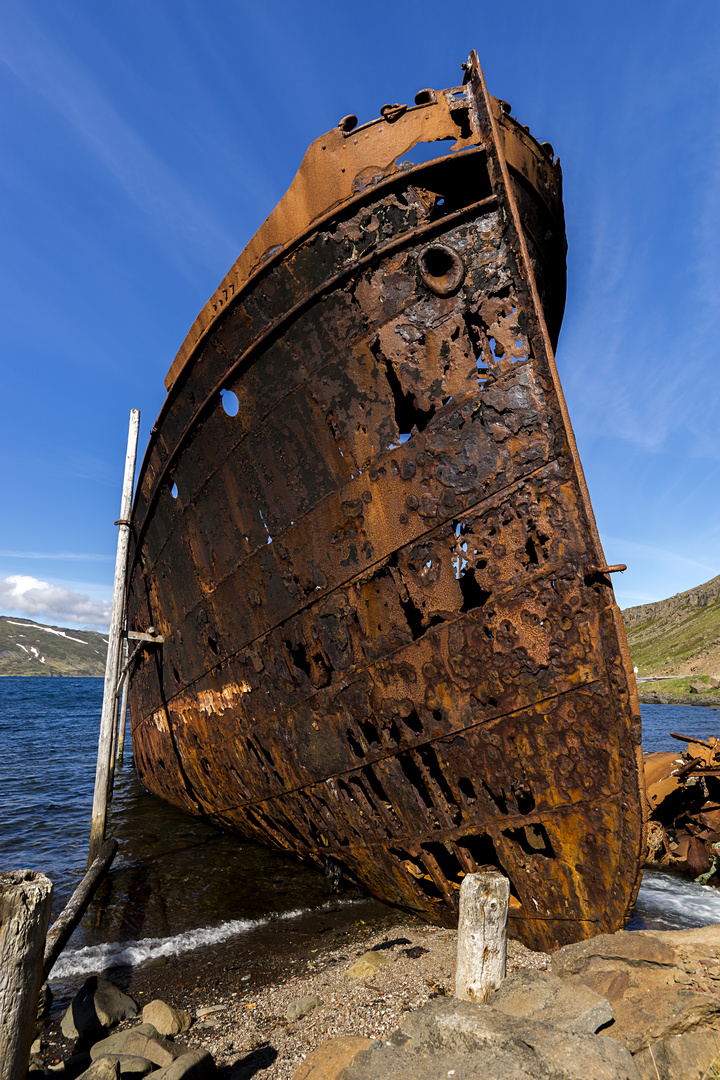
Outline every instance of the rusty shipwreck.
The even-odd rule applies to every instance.
[[[483,867],[498,867],[511,879],[511,933],[541,949],[619,927],[636,896],[645,846],[639,707],[622,628],[553,359],[565,301],[565,237],[559,162],[488,92],[474,52],[459,87],[419,92],[413,106],[386,105],[380,118],[359,127],[352,115],[310,146],[290,188],[201,311],[166,378],[167,398],[152,433],[136,491],[127,627],[162,634],[162,648],[144,650],[132,678],[131,719],[137,769],[146,788],[186,811],[343,873],[386,901],[452,925],[462,876]]]

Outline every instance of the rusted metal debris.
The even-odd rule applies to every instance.
[[[167,376],[168,397],[154,428],[138,485],[129,626],[141,631],[152,623],[165,643],[141,657],[130,696],[136,765],[147,788],[185,810],[359,880],[376,896],[448,925],[456,922],[458,889],[465,873],[497,866],[511,879],[511,933],[543,949],[620,926],[638,890],[644,837],[639,708],[623,629],[596,529],[553,357],[564,306],[566,251],[559,161],[510,115],[510,107],[489,95],[474,52],[461,87],[418,93],[415,106],[387,105],[382,118],[358,127],[352,115],[310,146],[293,184],[200,313]]]
[[[657,752],[646,755],[644,760],[649,814],[647,866],[675,870],[714,885],[720,885],[720,740],[712,736],[706,741],[674,732],[672,736],[688,744],[685,752]]]

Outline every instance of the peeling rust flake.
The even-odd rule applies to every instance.
[[[453,926],[462,876],[486,867],[500,868],[511,883],[511,932],[533,947],[543,949],[621,927],[637,893],[645,837],[639,708],[626,645],[553,358],[565,300],[565,238],[559,162],[487,90],[474,52],[461,87],[420,91],[413,106],[388,105],[379,119],[358,127],[352,115],[311,145],[289,190],[198,316],[167,377],[168,397],[151,436],[136,493],[128,623],[132,631],[155,627],[164,644],[141,654],[130,693],[136,764],[144,786],[178,807],[358,881],[380,899]]]

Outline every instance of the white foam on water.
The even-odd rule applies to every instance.
[[[56,981],[79,975],[97,974],[112,967],[125,966],[134,967],[161,956],[175,956],[202,947],[221,943],[235,936],[261,927],[271,923],[289,920],[305,915],[341,906],[346,907],[362,902],[357,900],[332,900],[314,908],[302,908],[275,914],[255,920],[245,919],[231,920],[214,927],[201,928],[165,938],[143,938],[136,941],[115,942],[83,947],[76,950],[66,950],[58,959],[50,972],[50,979]]]
[[[690,880],[684,880],[664,872],[646,869],[635,906],[634,915],[671,929],[697,927],[720,922],[720,890],[712,886],[697,884]]]

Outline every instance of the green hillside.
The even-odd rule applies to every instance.
[[[720,575],[706,583],[662,601],[627,609],[622,612],[633,662],[638,668],[638,678],[663,677],[662,681],[640,684],[641,695],[647,697],[649,688],[676,701],[693,694],[689,684],[694,683],[700,692],[694,694],[694,700],[720,699],[720,690],[713,686],[720,677]],[[670,681],[666,676],[676,676]],[[707,690],[699,689],[703,684]]]
[[[0,676],[104,676],[107,647],[107,641],[104,635],[93,631],[83,631],[46,625],[28,620],[0,616]]]

